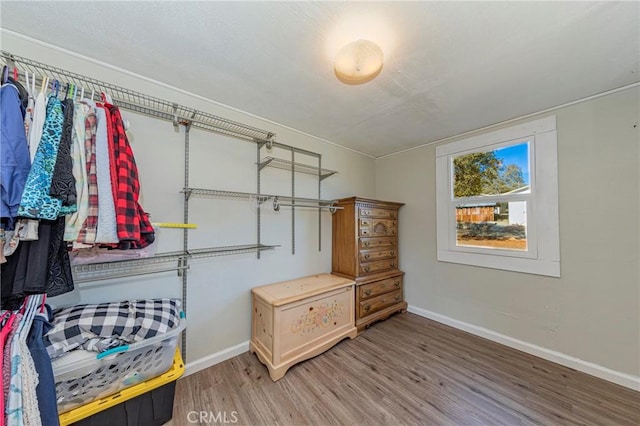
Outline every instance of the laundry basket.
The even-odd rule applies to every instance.
[[[159,376],[123,390],[60,414],[59,418],[60,426],[122,426],[126,425],[145,426],[157,426],[165,424],[172,418],[175,393],[176,381],[184,374],[185,368],[178,348],[175,353],[172,366],[169,370]]]
[[[182,312],[179,327],[166,333],[132,344],[120,346],[99,354],[94,352],[82,351],[78,354],[70,354],[54,361],[53,369],[56,385],[56,394],[59,413],[63,413],[90,402],[96,399],[101,398],[163,374],[172,366],[174,355],[180,334],[186,328],[186,321]]]

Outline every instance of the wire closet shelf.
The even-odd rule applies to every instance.
[[[124,109],[172,122],[176,126],[180,124],[188,125],[208,131],[219,133],[254,142],[271,142],[276,135],[270,132],[174,103],[144,94],[119,86],[16,55],[4,51],[0,51],[3,64],[17,68],[22,76],[26,70],[31,74],[35,74],[37,82],[41,84],[43,78],[47,77],[52,81],[57,80],[62,83],[74,85],[85,90],[85,95],[90,96],[91,92],[99,97],[102,92],[107,93],[112,97],[114,105]]]
[[[186,252],[180,251],[159,253],[154,256],[108,262],[81,264],[72,266],[74,281],[78,283],[136,276],[157,273],[178,271],[179,274],[189,268],[187,260],[250,253],[258,251],[272,250],[279,246],[275,245],[253,244],[225,246],[195,249],[191,249]]]
[[[321,168],[307,164],[289,161],[284,159],[267,156],[258,164],[260,169],[267,167],[271,167],[289,171],[294,170],[292,171],[318,176],[321,181],[337,173],[337,171]]]
[[[57,80],[61,84],[72,84],[85,91],[87,97],[108,93],[112,97],[113,104],[121,108],[155,118],[171,122],[176,126],[181,125],[190,126],[256,143],[273,143],[274,133],[260,129],[137,92],[126,88],[7,52],[0,50],[0,63],[18,69],[20,79],[24,79],[25,72],[35,76],[39,86],[46,77],[51,81]],[[249,244],[248,245],[226,246],[162,253],[149,257],[126,260],[76,265],[72,266],[74,280],[78,282],[94,281],[172,271],[177,271],[180,275],[188,266],[188,259],[258,252],[275,249],[277,245]]]
[[[184,188],[182,191],[190,196],[199,196],[232,199],[242,199],[252,201],[256,201],[259,205],[266,202],[271,201],[274,210],[279,210],[279,206],[290,206],[295,205],[296,207],[326,209],[332,212],[344,208],[336,206],[335,200],[327,200],[311,198],[295,197],[280,195],[273,195],[267,194],[220,190],[214,189],[190,188]]]

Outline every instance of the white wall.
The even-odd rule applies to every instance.
[[[291,255],[291,216],[289,208],[282,207],[279,213],[264,209],[262,231],[264,244],[282,245],[276,251],[264,252],[261,261],[251,254],[196,260],[189,271],[187,310],[188,322],[187,362],[203,367],[220,352],[238,346],[241,350],[250,337],[250,289],[256,286],[331,270],[331,217],[329,212],[322,212],[322,252],[318,251],[318,210],[297,210],[296,215],[296,255]],[[274,132],[280,142],[321,153],[324,166],[340,173],[323,181],[323,199],[355,195],[374,197],[374,160],[281,126],[150,81],[72,55],[67,52],[3,31],[1,41],[3,50],[161,98]],[[143,206],[155,222],[182,222],[182,190],[183,185],[184,129],[175,133],[172,124],[124,111],[131,124],[129,135],[140,174]],[[191,133],[191,162],[190,187],[256,192],[256,144],[194,129]],[[190,231],[190,248],[254,243],[256,236],[255,206],[249,202],[207,198],[193,198],[190,204],[190,222],[198,224],[198,229]],[[53,305],[100,302],[133,298],[181,297],[181,280],[173,272],[131,278],[79,284],[73,293],[50,299]],[[291,190],[290,174],[284,170],[264,169],[262,192],[289,195]],[[160,229],[158,251],[182,250],[182,230]],[[296,184],[298,196],[317,197],[317,178],[299,173]],[[125,69],[127,64],[113,64]]]
[[[406,272],[406,299],[417,311],[467,324],[472,328],[488,329],[487,334],[496,333],[591,363],[626,375],[640,377],[640,288],[639,133],[638,129],[640,94],[636,87],[570,106],[531,119],[553,114],[557,115],[560,213],[561,279],[440,262],[436,261],[435,144],[376,160],[376,198],[406,202],[400,212],[400,268]]]

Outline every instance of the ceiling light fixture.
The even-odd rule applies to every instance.
[[[353,85],[362,84],[372,80],[381,72],[383,65],[383,53],[380,47],[376,44],[368,40],[359,39],[346,45],[340,49],[335,59],[334,68],[336,76],[342,83]]]

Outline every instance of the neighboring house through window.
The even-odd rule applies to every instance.
[[[560,267],[558,217],[557,146],[556,121],[553,116],[477,136],[441,145],[436,148],[437,222],[438,260],[514,271],[560,277]]]

